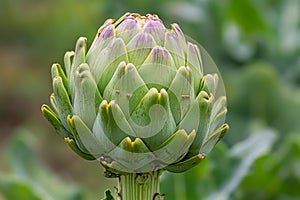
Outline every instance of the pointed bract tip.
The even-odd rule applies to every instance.
[[[78,49],[85,47],[84,48],[86,47],[87,39],[86,37],[80,37],[77,41],[76,46],[76,50],[75,51]]]

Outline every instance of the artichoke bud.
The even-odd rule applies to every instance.
[[[90,160],[97,159],[104,166],[111,177],[126,173],[141,173],[163,169],[175,172],[181,172],[189,169],[201,162],[228,130],[228,125],[224,123],[227,110],[226,105],[226,97],[223,84],[217,69],[207,52],[199,45],[192,41],[187,40],[178,24],[171,24],[169,30],[158,16],[149,14],[144,16],[134,13],[127,13],[116,21],[109,19],[99,28],[95,38],[90,47],[86,45],[87,39],[83,37],[79,38],[76,44],[75,51],[69,51],[64,55],[64,67],[54,63],[50,71],[53,82],[53,94],[49,97],[53,110],[47,105],[42,105],[42,112],[69,146],[73,150],[83,158]]]

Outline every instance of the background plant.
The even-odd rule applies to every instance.
[[[169,181],[176,177],[167,174],[162,181],[168,181],[170,188],[162,188],[162,192],[167,191],[174,187],[185,188],[182,199],[192,196],[196,199],[205,198],[224,190],[226,183],[230,183],[238,167],[243,161],[239,155],[234,155],[232,150],[238,142],[246,141],[256,134],[263,135],[264,141],[271,141],[271,143],[260,145],[269,147],[252,159],[248,160],[251,164],[244,174],[229,192],[229,197],[236,199],[258,198],[263,199],[297,199],[300,195],[297,187],[300,183],[299,163],[300,163],[299,125],[300,99],[299,89],[300,81],[299,41],[300,21],[300,3],[296,0],[247,0],[243,1],[231,0],[221,2],[216,0],[172,1],[123,1],[119,0],[109,1],[93,1],[85,2],[64,0],[60,1],[13,1],[3,0],[0,4],[0,54],[1,66],[0,81],[2,86],[0,90],[0,119],[1,155],[0,170],[2,175],[14,174],[8,160],[12,157],[9,153],[8,147],[17,126],[25,127],[31,133],[22,133],[36,138],[30,146],[36,152],[36,156],[68,182],[74,182],[82,187],[84,197],[93,199],[102,197],[104,189],[116,185],[111,180],[103,179],[97,163],[85,162],[66,149],[62,141],[50,134],[54,132],[39,113],[39,104],[48,101],[47,96],[50,92],[51,82],[48,76],[50,63],[63,61],[55,58],[62,58],[62,52],[73,48],[75,40],[83,34],[92,39],[95,33],[94,27],[99,27],[108,16],[118,17],[126,11],[138,12],[142,14],[157,13],[166,23],[179,22],[185,33],[201,43],[212,56],[220,68],[227,89],[228,103],[228,122],[231,126],[231,130],[225,138],[222,146],[217,147],[207,160],[193,170],[179,177],[180,181]],[[6,195],[1,184],[0,191],[1,196]],[[40,150],[46,147],[50,149],[46,152]],[[206,191],[205,196],[196,191]],[[180,183],[186,187],[173,185]],[[7,180],[1,176],[0,181]],[[21,177],[18,173],[14,177]],[[46,79],[49,85],[44,84]]]

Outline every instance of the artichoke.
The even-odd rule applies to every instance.
[[[211,72],[214,64],[203,48],[187,40],[180,28],[177,24],[172,24],[170,29],[166,28],[159,17],[155,15],[140,16],[139,14],[127,13],[117,21],[109,19],[100,27],[91,47],[87,49],[86,38],[82,37],[78,39],[75,50],[66,53],[64,59],[64,67],[58,64],[53,64],[51,71],[53,83],[53,93],[50,97],[51,107],[43,104],[42,112],[69,146],[79,155],[85,159],[92,160],[96,159],[105,167],[107,176],[114,176],[129,173],[142,173],[166,170],[173,172],[183,172],[198,164],[224,135],[228,129],[228,125],[224,124],[226,112],[226,98],[221,80],[217,72]]]

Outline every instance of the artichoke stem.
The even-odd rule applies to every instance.
[[[132,173],[120,176],[118,182],[118,194],[119,200],[162,200],[164,195],[159,194],[159,178],[161,174],[160,170],[156,171],[147,173]]]

